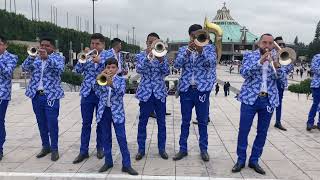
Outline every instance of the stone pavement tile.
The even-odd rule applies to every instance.
[[[100,161],[98,161],[98,159],[94,157],[92,157],[86,160],[78,171],[77,173],[98,173],[98,170],[103,166],[104,162],[104,160]]]
[[[145,166],[144,165],[143,175],[149,175],[160,176],[165,174],[167,176],[175,176],[175,166],[174,162],[170,159],[166,160],[154,159],[147,159],[147,162]]]
[[[11,172],[18,167],[21,163],[3,163],[1,160],[0,165],[0,172]],[[1,176],[0,178],[1,180]]]
[[[252,169],[247,166],[243,169],[242,169],[241,173],[244,178],[248,178],[249,180],[249,178],[264,179],[274,179],[276,178],[271,170],[261,161],[260,160],[259,164],[266,172],[266,174],[264,175],[260,175],[262,174],[257,173]]]
[[[264,147],[262,157],[260,157],[264,160],[282,160],[287,159],[285,155],[284,155],[278,150],[272,147]]]
[[[0,179],[3,180],[34,180],[37,178],[33,177],[27,177],[15,176],[1,177],[0,175]]]
[[[18,148],[16,149],[5,156],[3,160],[0,162],[6,162],[4,163],[11,162],[23,162],[30,158],[32,158],[38,151],[38,149],[36,148]]]
[[[114,165],[109,174],[118,175],[116,174],[126,175],[128,174],[121,171],[122,165],[118,164],[114,164]],[[145,167],[141,166],[132,166],[139,174],[140,176],[143,172],[143,168]]]
[[[295,180],[310,179],[308,176],[291,162],[287,160],[288,161],[284,160],[280,161],[264,161],[264,162],[271,170],[276,177],[276,178],[285,179]]]
[[[203,167],[205,166],[203,161],[200,156],[200,154],[196,155],[188,155],[188,156],[183,158],[182,160],[176,161],[176,166],[185,167]]]
[[[24,163],[23,163],[14,170],[14,172],[28,172],[39,173],[46,172],[44,171],[53,164],[53,162],[37,163],[31,163],[33,164],[26,162]]]
[[[177,165],[176,168],[176,176],[195,176],[204,177],[208,177],[208,173],[206,167],[204,166],[181,166]]]
[[[320,176],[320,171],[305,171],[306,174],[311,177],[312,180],[318,180]]]
[[[242,178],[241,174],[239,173],[232,173],[231,170],[234,164],[235,163],[231,160],[212,159],[211,159],[210,160],[210,161],[206,163],[205,164],[210,177],[213,178]]]
[[[236,152],[237,148],[237,141],[223,141],[223,143],[226,147],[226,148],[229,153]]]
[[[320,162],[317,160],[312,161],[298,160],[293,160],[295,159],[291,160],[299,167],[304,171],[320,171]]]
[[[231,158],[229,153],[224,146],[208,146],[208,153],[211,159],[229,159]]]
[[[78,172],[78,171],[82,165],[81,163],[77,164],[71,164],[73,163],[65,164],[59,163],[55,163],[47,169],[46,170],[45,172],[48,173],[74,173]]]

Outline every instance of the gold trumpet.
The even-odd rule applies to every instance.
[[[203,29],[199,29],[201,30],[197,30],[195,33],[195,36],[194,43],[198,46],[202,47],[207,45],[208,44],[209,44],[210,37],[209,33],[205,30]]]
[[[148,59],[151,60],[155,58],[156,57],[162,57],[166,55],[168,51],[167,48],[167,46],[162,40],[158,39],[154,41],[153,42],[151,45],[152,50],[151,51],[148,55]]]
[[[295,62],[297,56],[295,51],[291,48],[285,47],[286,48],[282,48],[277,44],[278,43],[274,41],[275,48],[278,50],[277,56],[279,60],[279,63],[282,65],[288,65]]]
[[[30,56],[34,57],[38,55],[38,48],[34,47],[28,47],[27,52]]]
[[[94,49],[92,50],[87,53],[79,53],[77,57],[78,58],[78,62],[80,63],[84,63],[88,62],[88,60],[89,58],[94,56],[98,56],[99,54],[98,50]]]
[[[98,75],[96,79],[97,83],[101,86],[111,86],[113,81],[112,82],[112,77],[111,73],[107,73],[107,74],[104,72],[102,72],[102,73]]]

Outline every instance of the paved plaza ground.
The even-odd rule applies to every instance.
[[[59,145],[60,159],[56,162],[52,162],[49,156],[39,159],[34,156],[40,151],[41,145],[38,129],[31,105],[31,101],[24,95],[24,89],[15,90],[8,109],[6,120],[7,140],[4,147],[4,157],[0,164],[0,179],[107,179],[202,179],[206,180],[222,178],[243,179],[320,179],[320,130],[314,130],[310,132],[306,131],[306,119],[312,101],[301,95],[299,99],[297,95],[286,91],[284,96],[283,113],[283,125],[289,130],[285,132],[274,128],[274,116],[271,123],[265,148],[259,164],[266,170],[266,175],[259,175],[246,166],[240,173],[232,173],[231,170],[236,160],[237,133],[239,125],[239,115],[240,103],[234,98],[235,94],[231,93],[228,97],[223,97],[223,88],[220,86],[220,93],[216,96],[212,93],[210,99],[211,103],[210,112],[211,121],[208,126],[209,142],[208,152],[210,156],[210,161],[205,163],[200,159],[198,141],[198,126],[191,123],[189,141],[189,156],[179,161],[172,161],[172,157],[179,149],[178,145],[181,121],[180,102],[173,96],[167,97],[167,111],[171,113],[166,119],[167,127],[167,151],[170,156],[169,160],[162,160],[157,153],[157,125],[155,119],[149,118],[146,156],[140,161],[135,161],[134,157],[137,152],[137,144],[136,140],[139,108],[137,99],[132,95],[125,95],[126,124],[127,136],[133,167],[139,171],[139,176],[134,177],[121,173],[121,156],[113,131],[113,144],[114,168],[105,173],[98,173],[98,169],[103,165],[104,161],[96,159],[95,142],[95,130],[93,130],[90,145],[90,158],[82,163],[74,165],[72,162],[79,152],[81,127],[80,98],[77,92],[67,92],[61,103],[59,122]],[[230,81],[235,88],[240,87],[242,80],[239,74],[232,73],[231,77],[224,67],[219,67],[218,74],[220,80]],[[249,142],[250,146],[256,134],[256,120],[250,132]],[[251,146],[247,150],[248,156],[251,151]]]

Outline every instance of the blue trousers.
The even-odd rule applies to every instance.
[[[9,100],[0,100],[0,154],[3,154],[3,145],[5,141],[6,137],[5,122],[5,117],[8,105]]]
[[[111,124],[113,124],[116,136],[120,149],[122,156],[122,163],[123,167],[131,167],[130,153],[129,152],[126,137],[125,123],[115,123],[113,122],[111,108],[107,107],[104,111],[102,118],[100,122],[102,130],[102,136],[104,148],[105,158],[105,164],[108,165],[113,165],[112,152],[112,137]]]
[[[314,119],[316,115],[318,108],[318,106],[320,102],[320,88],[311,88],[312,91],[313,103],[310,110],[308,117],[307,125],[309,126],[313,126],[314,124],[315,119],[314,121]],[[320,128],[320,112],[319,115],[318,125]]]
[[[86,97],[82,97],[81,100],[81,108],[82,122],[81,139],[80,154],[84,155],[88,155],[88,150],[91,132],[91,128],[94,112],[94,110],[97,110],[99,99],[96,95],[94,91],[91,91],[89,95]],[[101,135],[101,127],[100,123],[98,123],[96,129],[96,148],[99,150],[103,149],[103,145]]]
[[[279,105],[280,106],[276,107],[276,124],[281,124],[281,120],[282,108],[282,101],[284,92],[284,88],[281,87],[281,82],[277,81],[277,86],[279,97]]]
[[[158,130],[158,147],[159,153],[165,152],[166,138],[166,123],[165,119],[166,109],[166,103],[159,100],[155,98],[154,94],[153,93],[147,102],[140,101],[139,105],[140,107],[140,111],[138,129],[137,140],[139,148],[138,150],[140,154],[145,154],[145,143],[147,135],[147,134],[146,130],[149,117],[151,112],[155,111],[157,120]]]
[[[208,140],[207,125],[208,121],[209,109],[209,101],[210,93],[209,91],[205,92],[201,92],[194,88],[190,87],[187,92],[180,92],[180,96],[181,110],[182,118],[181,131],[179,143],[180,147],[180,152],[188,152],[187,141],[188,140],[190,123],[192,115],[192,111],[193,107],[195,107],[197,119],[198,121],[199,139],[199,143],[200,151],[203,152],[207,152]]]
[[[245,164],[246,160],[246,151],[248,143],[248,135],[250,131],[253,121],[255,115],[257,112],[258,116],[257,135],[254,141],[252,148],[252,152],[249,161],[250,164],[257,164],[260,157],[261,157],[265,143],[265,142],[273,111],[273,109],[270,105],[268,97],[258,97],[254,105],[248,105],[243,103],[241,104],[240,119],[240,124],[238,138],[237,151],[238,159],[238,163]]]
[[[40,132],[40,136],[42,141],[42,147],[45,148],[51,149],[53,151],[58,151],[58,134],[59,130],[58,125],[58,120],[60,104],[60,100],[50,100],[52,101],[47,100],[47,99],[46,95],[42,95],[38,94],[32,99],[32,102],[33,110],[36,116],[38,127]],[[49,139],[50,136],[50,141]]]

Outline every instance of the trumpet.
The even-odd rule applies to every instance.
[[[158,39],[154,41],[151,45],[152,50],[151,51],[148,55],[148,59],[151,60],[155,58],[156,57],[162,57],[166,55],[168,51],[167,48],[167,46],[162,40]]]
[[[88,62],[88,60],[89,58],[94,56],[98,56],[99,54],[98,50],[94,49],[92,50],[87,53],[79,53],[77,57],[79,63],[84,63]]]
[[[28,47],[27,52],[30,56],[34,57],[38,55],[38,48],[34,47]]]
[[[277,44],[278,43],[274,41],[274,44],[276,48],[278,51],[277,55],[279,60],[279,63],[282,65],[288,65],[292,63],[296,60],[296,56],[297,56],[295,51],[291,48],[285,47],[286,48],[282,48]]]
[[[112,77],[111,73],[107,73],[107,74],[104,72],[102,72],[102,73],[98,75],[96,79],[97,83],[101,86],[111,86],[113,81],[112,82]]]
[[[196,46],[203,47],[207,45],[207,43],[208,45],[210,40],[210,36],[209,34],[206,30],[202,29],[200,29],[195,32],[194,40],[193,41]],[[191,52],[195,52],[195,50],[193,49],[188,48],[189,51]]]

